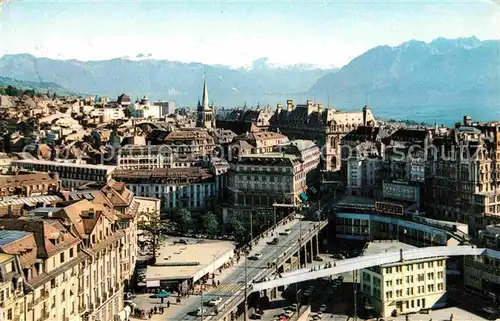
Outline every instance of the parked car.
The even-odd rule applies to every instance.
[[[336,259],[341,260],[345,259],[345,256],[342,254],[336,254],[332,255],[332,258]]]
[[[316,256],[312,259],[315,261],[321,262],[324,261],[322,257],[318,256]]]

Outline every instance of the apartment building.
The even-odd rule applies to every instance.
[[[113,179],[117,181],[122,182],[136,195],[144,197],[151,197],[160,199],[162,203],[162,210],[178,208],[187,208],[193,211],[202,211],[212,202],[221,196],[225,186],[225,178],[221,175],[214,175],[207,170],[197,166],[198,167],[175,168],[163,168],[148,170],[118,170],[113,173]]]
[[[401,262],[368,268],[360,270],[360,281],[361,291],[367,300],[365,304],[374,308],[378,315],[385,318],[395,314],[417,312],[422,309],[445,307],[446,303],[445,297],[446,291],[446,257],[440,257],[417,260],[404,260],[404,253]],[[365,255],[377,254],[387,251],[403,251],[414,247],[398,242],[370,242],[364,250]]]
[[[17,276],[21,273],[21,269],[16,260],[16,256],[10,254],[0,253],[0,318],[4,318],[1,320],[11,321],[15,320],[18,316],[24,316],[24,303],[23,280]],[[0,247],[7,243],[6,239],[3,238],[11,233],[4,231],[0,231]],[[19,317],[20,320],[24,321],[23,319]]]
[[[495,123],[479,124],[473,124],[470,117],[465,116],[463,124],[457,124],[455,128],[443,135],[434,137],[432,141],[433,147],[428,155],[434,160],[428,163],[426,171],[426,185],[429,187],[426,202],[429,212],[435,216],[468,224],[472,235],[477,236],[479,231],[490,225],[500,223],[500,125]]]
[[[362,143],[352,150],[351,156],[344,161],[347,163],[347,185],[348,193],[352,195],[360,195],[370,197],[375,196],[375,191],[379,186],[380,188],[381,178],[380,172],[383,165],[383,161],[376,148],[372,143]]]
[[[500,298],[500,260],[492,258],[479,256],[475,257],[469,256],[464,258],[464,282],[465,286],[484,295],[497,299]],[[480,247],[496,250],[500,250],[500,225],[491,225],[480,231],[478,235],[479,239]]]
[[[111,321],[124,312],[123,296],[123,290],[132,276],[137,255],[137,211],[140,204],[135,201],[132,193],[122,183],[111,181],[99,189],[72,192],[64,196],[66,200],[62,207],[39,207],[21,218],[1,218],[0,223],[3,228],[0,232],[0,253],[16,256],[16,262],[19,262],[18,277],[12,285],[21,287],[20,294],[25,305],[19,305],[12,320],[28,321],[51,320],[90,320]],[[11,314],[7,311],[6,318]]]
[[[0,175],[0,197],[16,195],[17,196],[39,196],[52,194],[58,191],[60,183],[58,175],[53,173],[34,173],[31,174]]]
[[[240,155],[259,154],[273,152],[277,146],[287,142],[289,138],[279,133],[267,131],[263,132],[256,131],[258,132],[247,132],[243,134],[236,136],[233,141],[229,146],[230,153],[229,160]]]
[[[12,162],[11,167],[13,171],[19,170],[43,172],[57,173],[63,187],[76,187],[89,182],[107,182],[110,178],[115,166],[105,165],[94,165],[82,163],[57,161],[49,161],[30,159],[26,159],[22,160],[16,160]]]

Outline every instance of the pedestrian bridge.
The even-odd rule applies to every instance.
[[[466,256],[471,255],[475,256],[482,255],[498,259],[500,259],[500,252],[490,249],[478,248],[471,246],[438,246],[436,247],[429,247],[396,251],[364,256],[336,261],[334,266],[327,263],[319,263],[309,267],[284,273],[274,279],[261,282],[252,283],[249,287],[250,292],[256,292],[277,287],[319,278],[343,273],[379,265],[401,262],[405,260],[411,260],[422,259],[445,256]]]

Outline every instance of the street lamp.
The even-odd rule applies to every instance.
[[[244,274],[245,274],[244,277],[244,320],[242,321],[246,321],[248,320],[247,318],[248,310],[247,312],[248,304],[248,277],[247,273],[248,261],[248,255],[245,251],[245,255]]]

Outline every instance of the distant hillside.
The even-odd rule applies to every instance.
[[[335,69],[322,70],[308,65],[298,65],[278,67],[271,65],[267,58],[256,60],[251,68],[234,69],[226,66],[214,65],[205,65],[198,63],[184,63],[165,60],[143,59],[128,59],[120,58],[102,61],[55,60],[44,58],[38,58],[25,54],[17,55],[7,55],[0,58],[0,71],[2,76],[28,81],[38,81],[39,77],[44,81],[56,83],[72,91],[116,97],[122,93],[126,93],[134,99],[146,95],[151,99],[174,99],[181,105],[195,105],[201,94],[203,74],[207,73],[210,100],[214,100],[216,104],[230,107],[247,102],[251,105],[269,102],[275,104],[277,99],[284,100],[291,94],[305,92],[321,77]]]
[[[458,121],[465,111],[474,114],[473,118],[500,119],[500,40],[482,41],[472,36],[472,38],[448,39],[440,38],[428,43],[413,40],[396,47],[382,46],[376,47],[357,57],[337,72],[323,76],[310,90],[310,95],[325,100],[330,96],[330,105],[343,106],[362,106],[368,98],[369,105],[374,106],[376,114],[391,118],[425,120],[439,119],[452,116]]]
[[[63,94],[61,95],[70,94],[74,94],[74,93],[54,83],[39,83],[30,81],[20,80],[0,76],[0,87],[5,87],[10,86],[15,87],[19,89],[32,89],[35,91],[43,94],[49,91],[52,93]]]

